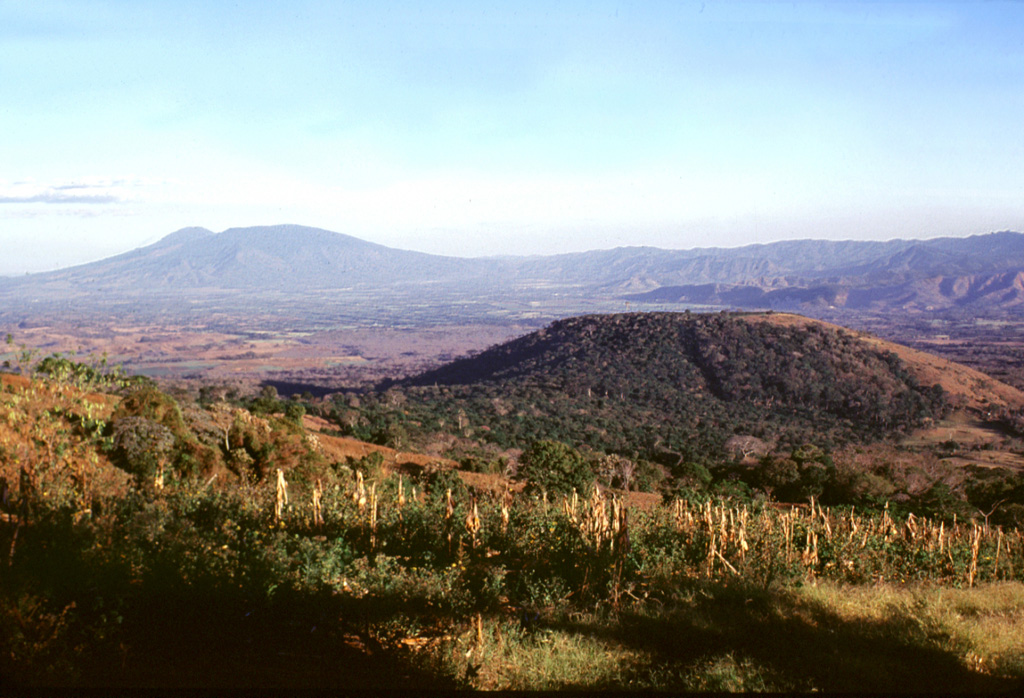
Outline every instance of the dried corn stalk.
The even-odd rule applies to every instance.
[[[807,567],[809,572],[813,575],[813,570],[819,561],[818,552],[818,537],[816,531],[809,530],[807,534],[806,544],[802,556],[803,564]]]
[[[322,514],[322,500],[323,490],[321,481],[318,477],[312,492],[312,498],[313,520],[314,525],[319,528],[323,526],[324,522]]]
[[[371,483],[369,491],[369,499],[370,507],[369,520],[371,533],[370,544],[371,549],[376,548],[376,534],[378,511],[378,500],[376,492],[376,482]]]
[[[613,542],[613,549],[617,551],[619,555],[619,565],[621,565],[622,558],[629,552],[630,544],[628,518],[628,510],[624,505],[621,500],[617,499],[613,501],[613,510],[615,513],[615,538]]]
[[[480,517],[476,500],[474,498],[470,511],[467,516],[465,522],[466,531],[470,534],[471,542],[471,547],[475,548],[477,544],[477,535],[481,528]]]
[[[575,524],[578,520],[577,510],[578,508],[578,495],[576,489],[573,488],[571,499],[563,494],[562,507],[563,512],[570,521]]]
[[[973,588],[977,573],[977,564],[980,547],[982,529],[974,524],[972,533],[971,556],[971,561],[968,573],[968,586]]]
[[[280,520],[282,516],[284,506],[288,503],[287,483],[282,469],[277,469],[276,495],[275,508],[275,520]]]
[[[910,512],[904,527],[905,538],[908,538],[912,541],[916,541],[918,534],[918,525],[915,516]]]
[[[367,503],[367,499],[365,486],[363,476],[361,471],[356,471],[356,478],[357,482],[356,489],[353,494],[353,500],[357,505],[360,512],[363,511]]]
[[[581,534],[594,550],[599,550],[604,540],[609,539],[610,528],[604,498],[596,487],[587,507],[585,507],[577,527]]]
[[[510,520],[510,509],[512,501],[511,493],[507,484],[500,503],[500,512],[502,533],[506,533]]]
[[[1000,555],[1002,546],[1003,538],[1003,533],[1001,527],[998,529],[998,533],[996,547],[996,555],[995,557],[994,568],[998,576]]]
[[[454,503],[452,497],[451,489],[449,487],[446,491],[445,525],[449,555],[452,551],[453,534],[452,529],[452,518],[454,514]]]

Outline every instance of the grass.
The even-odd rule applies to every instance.
[[[1024,585],[1016,582],[1004,582],[963,589],[925,585],[910,587],[845,587],[825,584],[801,591],[804,597],[821,605],[846,622],[868,624],[892,623],[898,619],[908,628],[920,644],[954,652],[963,666],[983,674],[995,677],[1024,677],[1024,598]]]
[[[451,649],[456,665],[470,686],[482,690],[547,690],[616,687],[628,685],[633,666],[643,660],[642,653],[625,648],[607,639],[556,628],[525,629],[519,622],[505,619],[493,619],[481,624],[484,632],[479,637],[472,626]]]
[[[861,586],[824,582],[819,584],[767,591],[738,584],[702,583],[680,588],[670,605],[636,603],[617,614],[604,611],[549,615],[529,624],[503,618],[484,620],[479,636],[470,622],[453,643],[432,650],[444,655],[471,688],[486,690],[547,690],[568,688],[709,691],[949,692],[1012,691],[1023,681],[1024,585],[1017,582],[992,583],[969,589],[954,589],[926,584]]]
[[[1024,682],[1021,639],[1024,634],[1024,585],[1017,582],[989,584],[969,589],[954,589],[926,584],[859,586],[828,582],[769,591],[744,585],[703,582],[680,587],[669,603],[635,603],[616,612],[600,607],[584,612],[549,611],[528,619],[502,614],[482,618],[479,631],[474,620],[464,622],[446,642],[423,642],[415,646],[467,687],[480,690],[628,689],[715,692],[904,692],[908,690],[932,692],[1014,691]]]

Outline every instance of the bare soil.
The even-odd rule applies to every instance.
[[[360,459],[376,452],[384,456],[383,467],[387,470],[399,470],[404,465],[412,465],[420,467],[436,465],[453,469],[458,465],[452,460],[416,453],[398,451],[388,447],[369,443],[346,437],[331,435],[323,432],[336,429],[335,425],[319,417],[307,415],[303,417],[303,424],[307,430],[316,434],[322,453],[330,460],[343,463],[347,458]]]
[[[901,443],[907,448],[932,450],[943,445],[955,446],[955,450],[944,459],[947,463],[960,467],[1004,468],[1024,472],[1024,455],[1019,441],[1009,438],[1001,431],[990,426],[966,412],[958,412],[930,427],[917,430]]]

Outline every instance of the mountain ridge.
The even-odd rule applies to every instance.
[[[639,246],[542,256],[454,257],[397,249],[320,228],[284,224],[226,229],[218,234],[200,227],[181,228],[152,244],[99,261],[54,271],[0,279],[0,297],[9,307],[81,296],[101,306],[114,298],[181,297],[209,292],[249,301],[269,294],[338,291],[358,287],[367,292],[401,293],[409,303],[431,302],[438,307],[487,299],[491,304],[565,301],[569,299],[665,304],[696,304],[753,309],[801,310],[835,307],[879,311],[891,308],[923,312],[953,308],[1003,311],[1024,305],[1024,234],[1007,231],[957,238],[875,241],[789,240],[730,248],[667,249]]]

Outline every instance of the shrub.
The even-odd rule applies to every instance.
[[[306,410],[304,406],[297,402],[289,402],[285,409],[285,418],[290,421],[296,423],[301,423],[302,417],[306,414]]]
[[[142,480],[153,477],[168,457],[174,444],[174,434],[166,426],[146,417],[136,416],[130,416],[119,419],[114,425],[114,439],[115,453],[120,459],[122,468]]]
[[[595,478],[581,454],[571,447],[561,442],[542,440],[533,443],[529,449],[523,453],[520,462],[519,475],[527,480],[527,489],[531,491],[545,490],[551,493],[568,494],[574,489],[581,494],[587,493],[593,485]]]
[[[177,436],[182,436],[188,432],[181,410],[175,399],[151,385],[144,384],[131,392],[131,393],[121,401],[114,415],[114,419],[132,416],[143,417],[163,425]]]
[[[383,467],[384,459],[382,452],[374,451],[365,456],[358,458],[350,456],[347,459],[347,465],[353,471],[361,472],[366,480],[382,480],[384,473]]]
[[[253,400],[250,406],[250,412],[255,415],[263,416],[282,411],[282,404],[278,397],[277,389],[270,385],[267,385],[263,387],[259,396]]]

